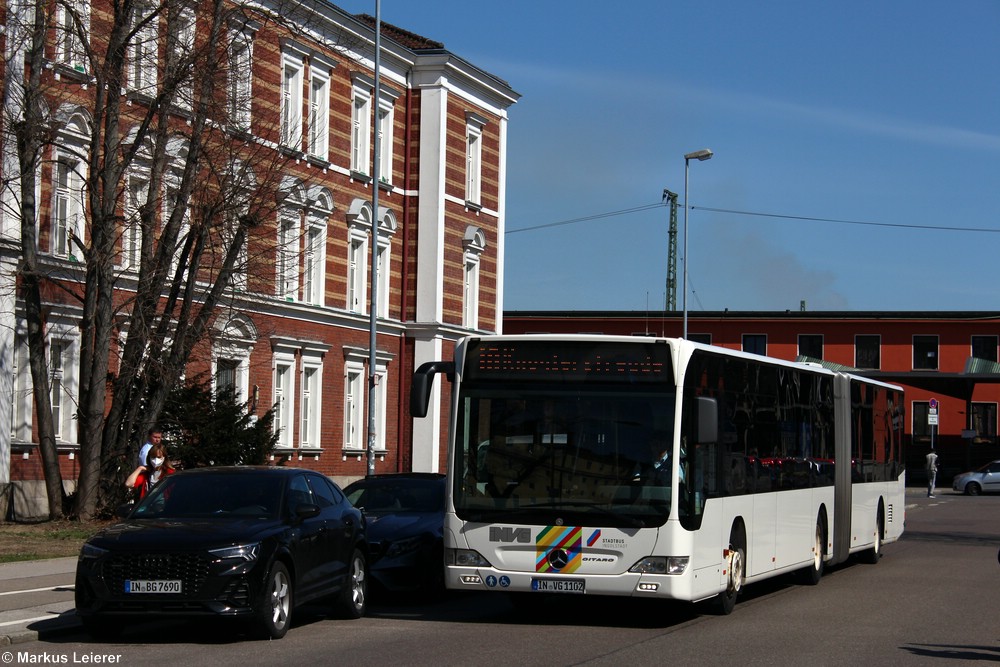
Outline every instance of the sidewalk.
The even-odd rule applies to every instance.
[[[28,642],[75,630],[81,626],[75,612],[73,585],[77,558],[73,557],[0,564],[0,647]]]

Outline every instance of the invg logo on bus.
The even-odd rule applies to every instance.
[[[531,543],[531,535],[530,528],[524,527],[515,528],[509,527],[491,526],[489,532],[489,542],[514,543]]]

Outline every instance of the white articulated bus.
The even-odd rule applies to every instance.
[[[843,561],[853,552],[877,563],[883,545],[901,537],[904,517],[903,389],[846,373],[676,339],[574,335],[525,335],[468,337],[457,344],[454,361],[424,363],[414,375],[410,407],[415,417],[425,417],[434,375],[443,372],[452,380],[447,500],[444,533],[446,584],[450,589],[654,597],[711,602],[718,612],[730,614],[743,585],[799,569],[806,583],[818,583],[825,566]]]

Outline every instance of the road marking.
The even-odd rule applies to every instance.
[[[63,584],[54,586],[41,588],[20,590],[0,592],[0,596],[48,591],[70,591],[75,590],[74,584]]]
[[[51,614],[45,616],[23,619],[0,623],[0,627],[32,623],[38,621],[54,619],[59,618],[61,614]]]

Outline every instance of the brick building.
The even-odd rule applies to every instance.
[[[757,353],[788,360],[813,360],[835,368],[855,369],[858,374],[902,385],[905,389],[908,415],[905,427],[907,451],[907,474],[909,482],[924,482],[923,458],[930,449],[932,438],[943,463],[938,485],[949,485],[954,474],[1000,458],[997,434],[1000,375],[997,344],[1000,339],[1000,312],[823,312],[789,311],[780,312],[724,311],[688,313],[690,339],[723,347]],[[592,333],[647,336],[681,336],[682,313],[601,311],[509,311],[504,314],[503,333]],[[938,426],[932,426],[929,418],[932,399],[938,403]]]
[[[317,0],[285,7],[274,3],[228,5],[219,46],[226,72],[219,115],[208,124],[209,146],[238,147],[228,167],[254,194],[241,211],[254,211],[242,257],[210,326],[211,334],[193,351],[187,374],[207,373],[216,389],[228,387],[259,412],[274,404],[281,429],[275,462],[314,468],[341,482],[364,476],[366,468],[372,248],[377,247],[376,432],[377,472],[439,469],[447,407],[434,406],[438,419],[412,421],[406,411],[409,376],[420,363],[448,355],[455,340],[468,333],[498,331],[502,300],[507,111],[520,97],[509,84],[447,50],[442,44],[383,23],[377,88],[375,73],[375,20]],[[55,143],[45,149],[39,172],[37,248],[44,273],[47,342],[60,467],[69,488],[78,474],[79,445],[74,409],[79,378],[80,296],[86,276],[74,243],[91,244],[86,192],[86,148],[97,90],[92,66],[60,31],[67,13],[60,9],[46,38],[44,77],[59,124]],[[14,515],[44,515],[44,494],[28,362],[24,306],[18,294],[21,239],[17,197],[17,172],[9,120],[19,116],[18,95],[5,94],[0,232],[0,319],[0,395],[0,466],[0,504],[14,498]],[[125,143],[169,75],[168,49],[197,46],[211,25],[210,4],[177,3],[181,24],[171,24],[166,14],[144,23],[146,6],[136,3],[136,42],[127,48],[122,113]],[[135,294],[140,238],[128,228],[129,212],[143,210],[139,197],[152,167],[140,150],[123,182],[121,238],[115,243],[115,275],[119,306]],[[2,16],[6,92],[15,91],[31,70],[19,37],[27,5],[13,2]],[[72,0],[95,51],[106,48],[113,11],[106,0]],[[172,119],[181,138],[190,126],[195,91],[181,87]],[[181,176],[168,173],[155,221],[158,235],[172,214],[170,184]],[[117,371],[124,333],[112,344],[109,383]],[[186,147],[182,138],[166,158],[182,161]],[[378,178],[374,178],[376,131],[379,137]],[[181,25],[168,43],[166,25]],[[372,208],[373,188],[378,187],[378,211]]]

